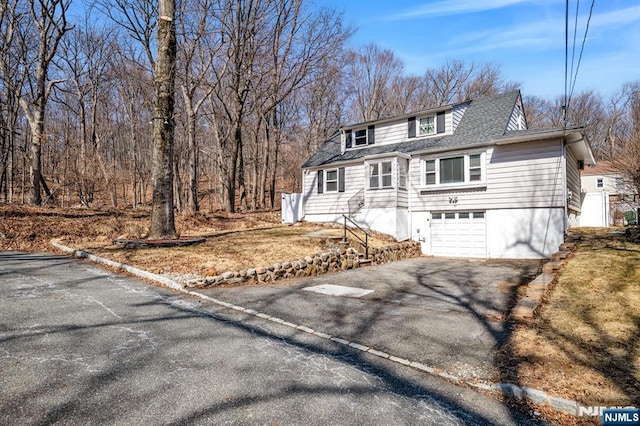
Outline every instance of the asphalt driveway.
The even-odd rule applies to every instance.
[[[450,424],[532,424],[532,418],[510,406],[466,388],[307,333],[180,293],[111,273],[83,261],[61,256],[0,252],[0,424],[256,424],[311,425],[338,424],[352,425]],[[216,290],[217,295],[258,305],[266,310],[282,310],[303,320],[326,322],[327,327],[343,327],[344,332],[383,339],[379,316],[399,324],[420,322],[420,299],[437,298],[439,288],[388,293],[384,300],[351,300],[312,294],[291,286]],[[371,268],[352,274],[328,277],[377,286],[384,286],[383,268]],[[423,270],[421,262],[397,263],[400,270]],[[438,314],[449,310],[447,300],[441,298],[430,312]],[[394,313],[396,306],[416,316],[410,319]],[[402,341],[396,336],[388,337],[390,347]],[[507,277],[514,270],[497,267]],[[368,313],[352,312],[358,305]],[[421,328],[432,327],[428,319]],[[303,312],[313,306],[316,312]]]
[[[443,370],[464,380],[482,379],[501,383],[503,373],[496,358],[496,350],[507,338],[511,330],[505,320],[516,301],[518,287],[534,278],[540,266],[539,262],[521,261],[488,261],[433,258],[417,258],[268,286],[213,288],[199,292],[227,302],[242,306],[391,354]],[[358,298],[319,294],[302,289],[325,284],[329,284],[374,291]]]

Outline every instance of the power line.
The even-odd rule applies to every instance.
[[[564,82],[564,104],[562,107],[563,119],[564,127],[566,130],[567,121],[568,81],[568,30],[569,8],[569,0],[565,0],[565,59]]]
[[[587,37],[595,3],[595,0],[592,0],[585,30],[584,36],[582,41],[581,48],[579,56],[575,74],[570,92],[569,97],[571,98],[574,90],[581,61]]]
[[[576,4],[575,11],[573,34],[573,42],[571,52],[571,61],[570,74],[569,72],[570,79],[573,79],[574,73],[574,66],[576,46],[577,29],[578,23],[578,19],[580,4],[580,0],[577,0]],[[568,99],[566,101],[566,108],[569,109],[572,93],[569,89]]]
[[[567,125],[568,112],[574,91],[585,46],[595,3],[595,0],[592,0],[584,34],[578,59],[574,73],[574,64],[576,43],[579,6],[579,0],[577,0],[574,27],[574,33],[572,49],[571,68],[571,72],[569,75],[569,0],[566,0],[565,5],[565,58],[564,95],[563,116],[565,130]],[[569,81],[571,86],[569,91]]]

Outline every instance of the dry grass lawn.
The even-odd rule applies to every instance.
[[[327,237],[343,235],[340,226],[303,223],[290,226],[282,225],[279,212],[232,214],[223,212],[203,213],[192,215],[178,215],[176,221],[178,229],[182,236],[205,236],[207,242],[192,246],[168,248],[123,249],[112,244],[112,240],[120,238],[142,238],[147,230],[150,212],[143,210],[99,210],[37,208],[22,206],[0,205],[0,250],[51,251],[50,239],[59,238],[63,244],[156,273],[194,273],[200,275],[212,275],[246,268],[263,266],[296,259],[332,248],[336,244]],[[395,243],[393,238],[374,232],[370,242],[375,248]],[[315,231],[322,231],[322,237],[310,237],[305,235]]]
[[[520,325],[513,336],[512,347],[513,363],[520,383],[589,405],[607,406],[626,405],[640,406],[640,245],[626,241],[624,236],[612,234],[608,230],[580,230],[583,237],[576,254],[561,271],[555,286],[548,296],[538,317],[532,322]]]

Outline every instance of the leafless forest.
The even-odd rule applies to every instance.
[[[300,166],[308,156],[342,124],[381,118],[517,88],[521,82],[505,80],[496,64],[464,63],[453,58],[425,70],[422,75],[407,75],[401,60],[393,52],[370,44],[355,49],[348,43],[355,30],[340,13],[305,0],[183,0],[175,2],[175,17],[161,17],[158,0],[3,0],[0,4],[0,200],[5,203],[52,204],[60,206],[135,207],[151,204],[153,123],[171,123],[174,141],[172,169],[173,201],[178,211],[197,211],[204,208],[245,211],[277,208],[277,193],[301,190]],[[636,187],[640,189],[640,81],[620,83],[620,91],[609,98],[593,92],[573,93],[566,103],[562,94],[555,99],[543,99],[523,92],[529,127],[564,126],[563,105],[567,105],[567,125],[584,125],[598,159],[615,159]],[[156,37],[163,18],[175,25],[175,109],[171,117],[157,115],[157,85],[153,85],[159,54]]]

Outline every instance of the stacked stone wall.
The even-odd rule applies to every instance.
[[[268,283],[283,279],[321,275],[326,273],[357,268],[366,263],[379,264],[397,260],[421,256],[420,244],[413,242],[405,242],[399,244],[378,248],[369,248],[368,262],[360,258],[358,251],[350,247],[342,247],[336,250],[304,257],[296,260],[278,263],[264,267],[252,268],[235,271],[229,271],[219,275],[203,277],[192,279],[187,282],[187,287],[206,287],[224,284],[240,284],[248,282]]]

